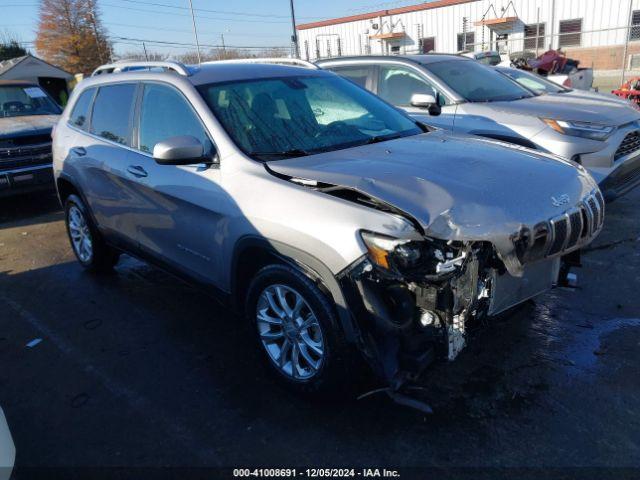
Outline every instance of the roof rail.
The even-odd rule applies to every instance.
[[[251,64],[278,64],[298,66],[310,69],[319,70],[321,68],[313,63],[305,60],[293,58],[281,57],[279,58],[254,58],[242,59],[220,60],[205,62],[202,63],[206,64],[218,64],[222,63],[235,64],[242,64],[246,63]]]
[[[190,76],[191,73],[185,65],[179,62],[173,61],[128,61],[127,60],[104,65],[97,68],[91,75],[94,76],[110,73],[114,73],[155,68],[162,68],[166,70],[170,70],[184,76]]]

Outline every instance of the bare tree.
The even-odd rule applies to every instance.
[[[20,42],[18,37],[7,30],[4,30],[0,35],[0,61],[6,60],[27,55],[27,49],[23,48]]]

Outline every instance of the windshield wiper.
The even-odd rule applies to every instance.
[[[310,155],[311,153],[302,149],[293,149],[289,150],[276,152],[249,152],[249,155],[259,157],[263,156],[268,157],[273,157],[277,156],[285,158],[297,157]]]
[[[388,135],[383,135],[375,136],[371,137],[364,143],[365,145],[378,143],[386,141],[388,141],[400,138],[404,135],[401,134],[392,134]]]

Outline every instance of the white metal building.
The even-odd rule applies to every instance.
[[[431,2],[299,25],[298,29],[300,53],[303,58],[312,60],[326,57],[350,55],[440,52],[454,53],[463,50],[499,49],[504,53],[514,53],[526,50],[542,52],[550,47],[563,49],[587,66],[604,69],[621,68],[625,53],[630,60],[634,53],[640,53],[640,0],[439,0]]]

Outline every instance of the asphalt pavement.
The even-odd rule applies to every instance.
[[[75,261],[65,233],[63,215],[53,194],[1,200],[0,212],[0,403],[6,414],[17,449],[15,480],[30,478],[38,472],[51,479],[55,472],[121,471],[135,467],[140,477],[158,467],[189,467],[216,479],[211,467],[426,467],[442,474],[478,472],[520,478],[520,473],[551,473],[555,477],[636,478],[640,470],[640,190],[607,206],[605,230],[584,255],[577,289],[555,289],[474,333],[471,344],[454,363],[435,364],[424,378],[422,395],[435,410],[431,416],[393,403],[384,395],[373,395],[359,401],[352,392],[314,403],[294,396],[274,383],[264,368],[245,322],[200,292],[165,273],[125,256],[114,274],[102,277],[88,274]],[[364,381],[361,389],[377,387]]]

